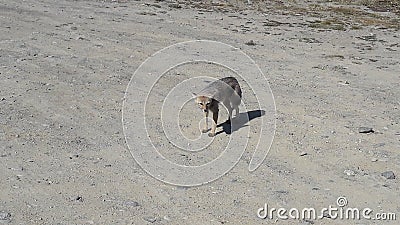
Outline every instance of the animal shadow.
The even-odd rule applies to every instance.
[[[222,131],[217,132],[216,135],[221,134],[219,133],[225,132],[226,134],[230,134],[235,131],[243,127],[249,126],[245,124],[254,119],[265,115],[265,110],[253,110],[243,113],[239,113],[239,115],[233,118],[230,123],[227,121],[218,125],[217,127],[221,127],[222,125]]]

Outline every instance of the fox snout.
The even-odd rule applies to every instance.
[[[207,105],[203,105],[199,104],[199,108],[204,112],[207,112],[208,110]]]

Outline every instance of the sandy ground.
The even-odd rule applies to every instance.
[[[400,110],[400,52],[399,15],[394,2],[390,12],[384,12],[388,6],[382,3],[367,7],[361,4],[347,5],[331,2],[314,1],[264,4],[257,2],[250,4],[234,1],[230,4],[223,2],[192,3],[163,1],[124,1],[20,0],[12,1],[0,0],[0,224],[320,224],[397,224],[400,216]],[[239,48],[255,60],[269,81],[276,103],[276,136],[265,162],[251,174],[247,170],[253,151],[246,151],[237,165],[226,175],[211,183],[196,187],[182,187],[166,184],[155,179],[142,170],[131,155],[131,149],[126,146],[121,118],[125,90],[134,72],[144,60],[162,48],[179,42],[200,39],[220,41]],[[262,219],[257,217],[257,210],[266,204],[270,207],[299,208],[313,207],[318,210],[330,206],[337,206],[336,201],[339,196],[346,196],[349,207],[370,208],[376,213],[392,212],[397,214],[397,221],[318,219]],[[160,150],[171,159],[184,164],[201,163],[216,156],[230,135],[221,132],[207,155],[169,153],[170,147]],[[182,123],[190,125],[182,128],[184,135],[197,135],[200,112],[187,105],[188,114],[182,116]],[[178,68],[169,75],[184,74],[207,75],[209,68],[193,64]],[[243,83],[245,99],[251,103],[250,88]],[[230,73],[216,67],[213,77],[219,77]],[[395,178],[388,176],[381,176],[386,171],[393,171]],[[172,88],[167,78],[161,87]],[[151,135],[156,134],[159,127],[154,127]],[[161,97],[168,90],[160,88]],[[252,121],[256,126],[261,117]],[[375,132],[369,132],[362,127],[370,128]],[[257,109],[250,104],[249,110]]]

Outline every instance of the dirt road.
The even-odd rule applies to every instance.
[[[380,213],[395,213],[400,217],[400,109],[400,54],[399,15],[394,0],[392,4],[363,5],[357,1],[352,5],[317,1],[296,1],[263,3],[227,2],[120,1],[24,0],[8,1],[0,0],[0,224],[302,224],[378,224],[376,220],[343,220],[326,217],[319,219],[281,219],[275,214],[273,219],[260,219],[256,212],[267,203],[270,208],[300,209],[314,207],[317,211],[330,206],[338,207],[337,198],[344,196],[348,207],[373,210],[371,218]],[[148,175],[135,161],[126,145],[121,118],[125,91],[134,72],[149,56],[170,45],[189,40],[208,40],[222,42],[238,48],[251,57],[265,74],[275,98],[276,110],[276,134],[267,158],[257,170],[250,173],[248,167],[253,151],[246,151],[239,162],[230,172],[213,182],[198,187],[181,187],[163,183]],[[167,148],[160,150],[173,160],[185,164],[203,163],[219,154],[220,148],[214,145],[209,152],[200,155],[172,152]],[[168,76],[208,76],[209,68],[194,64],[177,68]],[[181,118],[190,125],[181,129],[188,135],[197,135],[199,121],[189,122],[202,116],[193,103],[193,112],[187,104],[188,113]],[[223,146],[230,134],[220,133],[216,138],[218,146]],[[243,83],[244,97],[251,106],[251,88]],[[214,77],[229,75],[229,71],[213,67]],[[378,221],[384,224],[397,224],[396,221]],[[263,116],[252,120],[256,126]],[[174,83],[167,83],[163,87],[173,88]],[[201,90],[201,83],[193,89]],[[160,94],[169,92],[160,89]],[[158,126],[151,131],[157,133]]]

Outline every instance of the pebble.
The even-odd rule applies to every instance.
[[[376,158],[372,158],[371,161],[373,162],[377,162],[379,160]]]
[[[395,179],[395,175],[393,171],[385,171],[387,172],[383,172],[381,175],[387,179]]]
[[[158,8],[162,8],[162,6],[158,4],[154,3],[155,4],[149,4],[152,6]]]
[[[301,151],[300,156],[305,156],[309,154],[306,152],[302,152]]]
[[[344,170],[344,173],[349,176],[355,176],[355,172],[351,170]]]
[[[157,218],[153,216],[147,216],[143,217],[144,220],[148,222],[152,223],[156,222]]]
[[[181,5],[177,3],[172,3],[168,5],[170,8],[174,8],[178,9],[182,8],[182,5]]]
[[[7,212],[3,211],[0,211],[0,220],[9,220],[11,218],[11,214]]]
[[[68,198],[70,199],[68,200],[73,201],[83,202],[84,200],[82,196],[77,196],[73,197]]]
[[[168,216],[164,216],[163,219],[167,221],[170,221],[170,218]]]
[[[252,40],[249,41],[244,44],[251,46],[257,45],[256,44],[256,43]]]
[[[306,219],[304,220],[299,224],[313,224],[315,223],[311,220]]]
[[[373,133],[376,132],[372,129],[374,128],[364,127],[359,127],[358,130],[359,133]]]
[[[332,218],[329,212],[328,211],[324,211],[323,213],[323,217],[326,218]]]
[[[81,196],[77,196],[75,200],[81,202],[83,202],[83,197]]]
[[[125,204],[126,205],[130,206],[135,207],[139,206],[139,203],[135,201],[126,201]]]

